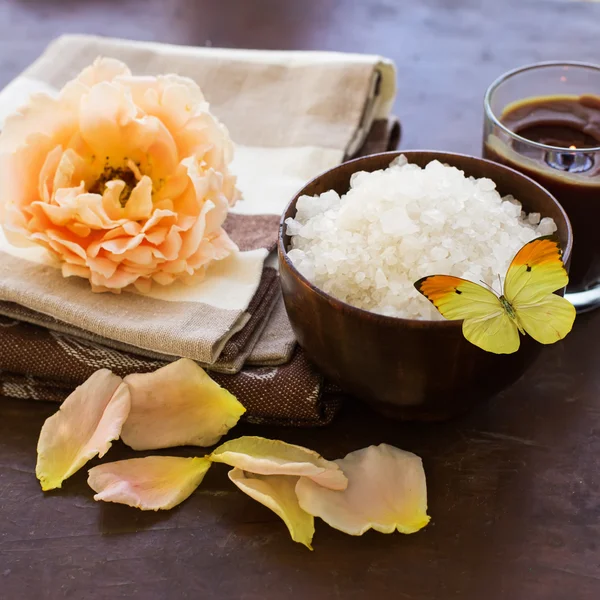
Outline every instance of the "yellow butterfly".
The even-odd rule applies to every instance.
[[[569,301],[553,293],[565,287],[568,282],[568,276],[562,261],[562,252],[558,240],[553,236],[544,236],[527,243],[515,256],[508,269],[505,281],[503,294],[499,297],[493,292],[478,284],[453,276],[435,275],[422,278],[414,284],[417,290],[430,300],[445,318],[452,320],[463,320],[463,334],[467,340],[486,351],[499,354],[509,354],[517,351],[520,345],[519,332],[528,334],[542,344],[551,344],[563,338],[571,331],[575,316],[575,309]]]

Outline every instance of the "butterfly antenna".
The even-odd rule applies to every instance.
[[[491,286],[484,281],[482,280],[480,280],[481,283],[491,291],[495,293],[496,293],[492,286]]]
[[[498,273],[498,278],[500,291],[500,295],[504,294],[503,293],[503,287],[501,277]]]

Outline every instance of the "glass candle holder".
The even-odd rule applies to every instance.
[[[600,307],[600,66],[574,62],[546,62],[520,68],[504,74],[491,84],[486,93],[484,103],[484,123],[483,156],[513,168],[531,177],[553,194],[566,211],[572,224],[574,245],[566,296],[580,312]]]

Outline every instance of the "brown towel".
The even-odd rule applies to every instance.
[[[61,402],[76,386],[82,383],[98,368],[108,368],[122,376],[135,372],[153,371],[166,363],[119,351],[68,335],[0,316],[0,396],[15,398]],[[323,395],[323,378],[307,361],[299,348],[290,362],[282,366],[247,368],[234,376],[210,372],[215,380],[239,398],[247,409],[246,418],[249,422],[296,426],[326,425],[333,419],[340,406],[340,399],[334,395]]]

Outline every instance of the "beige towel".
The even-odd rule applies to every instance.
[[[388,116],[395,91],[394,67],[390,62],[375,56],[311,52],[277,52],[191,48],[82,36],[64,36],[55,41],[35,63],[0,93],[0,122],[34,91],[53,93],[99,55],[114,57],[125,61],[135,74],[179,73],[197,80],[216,114],[227,126],[237,146],[234,167],[244,199],[234,210],[240,215],[280,214],[293,193],[310,178],[338,163],[361,146],[374,119]],[[194,285],[155,286],[150,294],[92,294],[85,280],[64,279],[42,249],[15,249],[0,235],[0,299],[46,316],[43,324],[51,327],[52,320],[113,342],[118,347],[135,347],[158,356],[186,356],[207,365],[216,365],[228,342],[251,322],[249,307],[258,290],[269,249],[263,246],[244,251],[214,265],[203,280]],[[243,360],[237,356],[237,362],[225,359],[228,371],[239,369]],[[251,349],[251,340],[246,340],[244,360]],[[257,355],[269,354],[264,347]],[[253,343],[261,332],[254,331]]]

